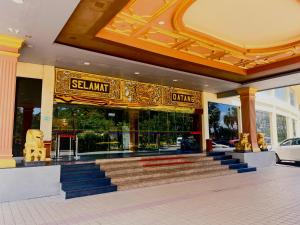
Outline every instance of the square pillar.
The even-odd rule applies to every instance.
[[[15,99],[16,78],[16,74],[17,60],[19,55],[18,52],[19,49],[22,45],[24,39],[21,39],[0,34],[0,168],[4,168],[15,167],[16,163],[14,159],[12,154],[13,132],[14,121]]]
[[[242,123],[242,129],[243,133],[249,133],[249,142],[251,145],[253,153],[254,152],[259,152],[260,150],[258,146],[257,139],[256,120],[255,99],[256,89],[248,87],[244,88],[242,88],[237,90],[240,96],[241,105]]]

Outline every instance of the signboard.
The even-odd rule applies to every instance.
[[[71,78],[70,81],[70,89],[81,90],[97,92],[105,93],[109,93],[110,88],[110,84],[96,81],[86,80],[74,78]]]
[[[172,93],[172,101],[179,102],[194,103],[195,101],[195,97],[193,95],[189,95],[180,93]]]
[[[78,104],[107,105],[118,107],[155,108],[162,110],[186,110],[188,111],[201,108],[202,97],[201,92],[197,91],[171,87],[148,83],[144,83],[136,81],[126,80],[99,75],[61,69],[56,69],[55,92],[55,101],[60,102],[64,102]]]

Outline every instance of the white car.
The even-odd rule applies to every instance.
[[[212,142],[212,148],[214,149],[211,149],[215,152],[222,151],[220,152],[228,151],[232,151],[236,148],[228,146],[227,145],[219,144],[218,144],[214,142]]]
[[[296,163],[300,163],[300,138],[289,138],[291,139],[287,139],[280,143],[279,147],[275,148],[277,162],[279,162],[282,160],[291,161],[295,161]]]

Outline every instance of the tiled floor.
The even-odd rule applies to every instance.
[[[0,204],[0,225],[102,225],[203,225],[266,225],[287,224],[296,225],[300,224],[300,168],[284,166],[277,166],[271,169],[266,169],[253,173],[232,175],[207,179],[127,191],[123,191],[107,194],[67,200],[57,197],[44,198]]]

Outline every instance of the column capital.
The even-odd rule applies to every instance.
[[[245,87],[237,89],[237,93],[242,96],[249,95],[255,95],[257,91],[257,90],[256,88],[248,87]]]
[[[19,57],[20,54],[18,52],[20,48],[21,48],[24,41],[24,39],[11,36],[0,34],[0,55],[6,56]]]

